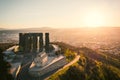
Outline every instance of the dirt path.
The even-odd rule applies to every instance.
[[[74,60],[73,60],[69,63],[65,65],[62,69],[63,69],[70,66],[78,61],[80,57],[80,55],[77,55]]]

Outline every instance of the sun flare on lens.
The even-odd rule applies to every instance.
[[[104,22],[104,17],[101,13],[95,12],[90,12],[92,13],[87,13],[84,18],[84,24],[88,27],[100,27],[104,25],[105,21]]]

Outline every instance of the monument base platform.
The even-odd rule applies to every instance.
[[[67,65],[67,62],[65,56],[59,55],[61,56],[53,56],[55,57],[51,56],[53,57],[49,56],[48,59],[48,60],[45,66],[41,67],[39,67],[35,66],[35,64],[33,61],[29,69],[29,74],[34,77],[38,77],[43,75],[54,70],[59,68],[65,65],[66,63]]]

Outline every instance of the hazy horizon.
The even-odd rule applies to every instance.
[[[101,26],[103,27],[31,27],[17,28],[0,28],[0,30],[18,30],[31,29],[99,29],[102,28],[100,29],[105,28],[120,28],[119,26],[113,26],[115,27],[109,26],[110,27],[106,26]]]

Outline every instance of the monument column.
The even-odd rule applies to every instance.
[[[30,39],[31,45],[31,52],[33,52],[33,34],[29,34],[31,35]]]
[[[30,52],[32,52],[32,36],[33,35],[29,34],[30,36],[29,43],[30,41]]]
[[[23,33],[19,33],[19,47],[20,51],[25,51],[25,34]]]
[[[40,33],[39,36],[39,52],[42,52],[43,50],[43,33]]]
[[[29,42],[28,36],[30,35],[26,34],[25,35],[25,52],[29,52],[29,47],[28,49],[29,45],[28,46]]]
[[[45,33],[45,51],[48,52],[49,52],[49,33]]]
[[[22,44],[22,33],[19,33],[19,45],[21,48]]]
[[[24,37],[22,33],[19,33],[19,48],[22,52],[23,50],[23,37]]]
[[[37,35],[35,34],[33,34],[33,52],[36,52],[37,50]]]
[[[31,52],[31,34],[29,32],[28,37],[28,45],[27,43],[28,47],[28,52]]]

